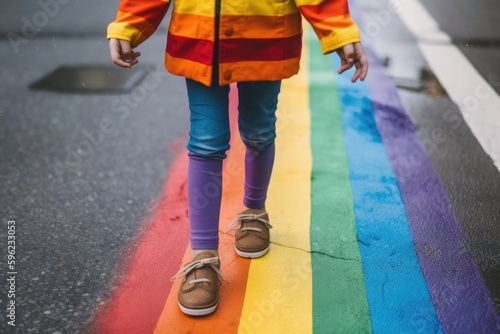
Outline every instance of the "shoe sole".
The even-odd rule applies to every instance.
[[[258,252],[246,252],[239,250],[235,245],[235,250],[237,254],[241,257],[246,258],[258,258],[263,256],[269,251],[270,247],[270,246],[263,250]]]
[[[208,315],[214,313],[218,306],[218,302],[213,306],[207,308],[199,309],[194,309],[185,307],[178,302],[178,305],[180,309],[184,314],[192,316],[203,316]]]

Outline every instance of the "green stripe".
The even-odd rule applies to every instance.
[[[343,136],[341,118],[341,106],[334,74],[332,70],[332,60],[330,56],[322,56],[320,47],[310,28],[308,34],[310,83],[311,139],[313,162],[311,188],[312,198],[311,229],[310,233],[311,241],[313,278],[313,333],[371,333],[371,325],[359,247],[357,239],[352,193],[349,178],[349,171]]]

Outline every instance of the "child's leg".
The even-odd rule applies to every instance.
[[[260,209],[264,208],[266,196],[274,162],[274,155],[275,151],[274,142],[276,135],[276,129],[275,125],[276,119],[276,112],[278,100],[278,95],[280,91],[281,81],[263,81],[261,82],[243,82],[238,84],[239,94],[239,116],[238,121],[240,133],[243,141],[247,149],[245,159],[245,184],[244,205],[248,208]]]
[[[270,146],[259,152],[247,147],[245,157],[245,183],[243,204],[248,208],[259,209],[264,209],[267,192],[274,162],[275,150],[274,141]]]
[[[190,221],[190,233],[191,245],[194,255],[200,250],[212,250],[215,254],[218,247],[218,235],[219,219],[222,190],[222,161],[226,156],[225,152],[229,147],[230,133],[228,111],[228,100],[229,86],[223,86],[213,85],[209,87],[188,79],[187,86],[190,110],[190,139],[187,147],[189,151],[188,186],[188,206]]]
[[[277,104],[281,81],[265,81],[261,82],[243,82],[238,84],[239,96],[239,116],[238,121],[241,137],[246,147],[245,164],[245,190],[243,203],[248,208],[238,215],[239,224],[235,237],[235,249],[238,255],[243,257],[256,258],[266,254],[270,246],[270,238],[269,231],[271,227],[268,215],[265,209],[265,202],[273,165],[275,152],[274,141],[276,134],[275,125]]]
[[[218,238],[219,216],[221,200],[222,166],[222,160],[207,159],[206,157],[190,152],[189,155],[188,180],[188,206],[190,221],[190,238],[193,258],[200,252],[204,250],[210,250],[214,255],[218,255]]]
[[[188,181],[188,204],[192,253],[192,261],[179,271],[176,277],[184,277],[178,293],[178,303],[181,310],[188,315],[199,316],[206,315],[214,312],[218,305],[218,291],[220,274],[220,264],[218,256],[218,235],[219,219],[222,191],[222,160],[226,157],[225,152],[229,147],[229,141],[230,135],[228,113],[228,97],[229,87],[214,85],[207,87],[197,82],[187,79],[187,87],[190,109],[190,139],[188,144],[189,154]]]

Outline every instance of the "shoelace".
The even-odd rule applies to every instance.
[[[175,281],[175,279],[187,276],[190,272],[208,265],[215,271],[218,277],[222,278],[222,275],[220,271],[217,267],[219,263],[219,257],[210,257],[212,258],[207,258],[188,263],[185,267],[184,267],[175,275],[171,278],[171,281]],[[203,282],[210,283],[210,280],[206,278],[200,278],[198,279],[194,279],[188,282],[188,284],[193,284]]]
[[[245,231],[255,231],[259,232],[263,231],[259,228],[255,227],[243,227],[242,229],[242,223],[245,222],[256,220],[264,224],[267,228],[271,229],[272,225],[266,220],[262,218],[260,218],[264,216],[268,213],[264,212],[263,212],[259,214],[243,214],[239,215],[237,219],[229,224],[229,228],[226,232],[238,230]],[[238,224],[235,228],[234,225],[238,223]]]

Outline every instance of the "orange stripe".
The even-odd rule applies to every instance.
[[[349,13],[344,15],[338,16],[326,19],[326,20],[319,22],[316,23],[315,28],[318,29],[331,32],[331,30],[348,28],[353,27],[354,23]]]
[[[319,4],[315,5],[300,5],[299,10],[309,22],[313,23],[320,22],[333,17],[344,15],[349,13],[349,10],[347,0],[343,0],[339,1],[324,1]]]
[[[124,22],[133,26],[140,31],[142,31],[146,29],[151,26],[151,23],[146,20],[145,18],[133,15],[133,14],[126,12],[119,11],[118,10],[117,15],[115,22]]]
[[[313,25],[314,30],[320,39],[324,37],[329,36],[333,34],[340,34],[344,31],[348,31],[353,28],[357,29],[350,15],[346,13],[345,15],[329,18],[323,21],[317,22]]]
[[[265,80],[279,80],[290,77],[299,72],[299,57],[281,61],[244,61],[233,63],[220,64],[220,84],[227,84],[240,81],[258,81],[265,77]],[[169,72],[173,74],[193,79],[194,77],[198,81],[208,86],[211,84],[211,75],[212,67],[185,59],[174,57],[166,52],[165,65]],[[224,75],[227,70],[233,75],[230,79],[225,79]]]
[[[171,1],[145,0],[129,0],[127,1],[120,1],[119,7],[119,11],[132,14],[132,15],[140,17],[149,22],[153,26],[157,27],[160,23],[168,9]]]
[[[299,72],[299,58],[294,58],[290,59],[277,61],[241,61],[233,63],[224,63],[220,64],[220,84],[227,84],[231,82],[268,80],[281,80],[290,77]],[[226,77],[225,73],[230,73],[231,77]]]
[[[153,34],[156,28],[149,22],[143,18],[126,12],[118,11],[116,21],[110,25],[110,27],[115,36],[123,35],[125,40],[129,39],[124,37],[130,37],[134,39],[130,41],[134,44],[131,46],[135,47],[143,42],[150,36]]]
[[[222,16],[220,24],[221,39],[245,38],[252,39],[267,38],[272,39],[289,37],[301,34],[301,17],[298,12],[287,15],[281,16],[242,15],[232,15]]]
[[[233,82],[246,81],[250,81],[269,80],[279,80],[290,77],[299,72],[299,58],[277,61],[242,61],[234,63],[228,63],[220,64],[219,77],[219,85],[228,84]],[[170,73],[195,80],[208,86],[211,84],[211,75],[212,67],[185,59],[174,57],[166,52],[165,65]],[[225,74],[227,70],[232,75],[227,80]]]
[[[169,27],[169,32],[175,35],[197,39],[205,40],[214,41],[214,17],[210,17],[198,15],[190,14],[184,14],[176,12],[173,12],[172,15],[171,23]]]
[[[212,75],[212,66],[205,65],[201,63],[199,63],[186,59],[178,58],[166,53],[165,58],[165,66],[169,72],[175,75],[186,77],[191,79],[195,79],[201,83],[210,87]]]
[[[176,281],[170,293],[154,333],[176,334],[195,333],[211,333],[215,331],[222,333],[236,333],[238,330],[246,289],[250,260],[240,258],[234,252],[234,236],[221,233],[219,250],[221,259],[221,269],[224,276],[220,290],[220,303],[216,312],[211,316],[199,318],[195,318],[184,315],[179,309],[177,302],[177,294],[181,280]],[[242,210],[243,187],[244,177],[244,164],[243,166],[245,148],[240,139],[236,128],[237,106],[237,91],[235,86],[231,86],[230,101],[231,122],[232,134],[231,149],[224,164],[224,175],[223,196],[220,223],[220,230],[224,231],[227,227],[228,223],[236,217],[237,212]],[[187,248],[184,258],[185,262],[189,261],[191,249]]]
[[[281,16],[241,15],[230,15],[221,17],[220,28],[221,39],[246,38],[276,38],[284,38],[300,34],[301,32],[301,17],[298,12],[292,14]],[[173,12],[171,23],[169,30],[172,34],[197,39],[214,41],[214,18],[205,16]]]

